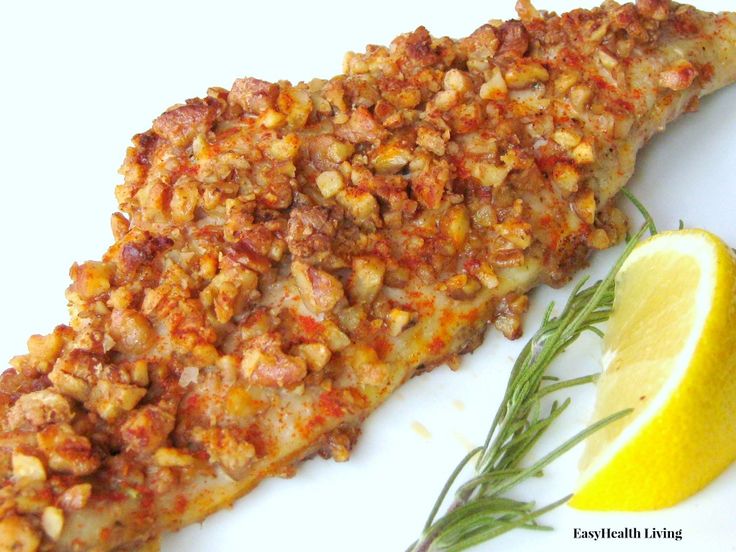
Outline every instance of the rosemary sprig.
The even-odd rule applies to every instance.
[[[556,317],[551,316],[555,304],[550,304],[545,313],[541,326],[523,348],[513,367],[502,403],[494,418],[484,444],[472,450],[459,463],[442,489],[429,515],[419,539],[409,547],[408,552],[460,551],[517,528],[547,530],[551,528],[538,523],[537,518],[567,501],[569,496],[537,509],[533,501],[516,500],[506,496],[512,489],[527,479],[540,476],[547,465],[601,428],[629,414],[631,410],[621,411],[596,422],[562,444],[528,467],[522,467],[522,461],[546,430],[571,402],[569,398],[561,403],[554,401],[544,416],[541,400],[552,392],[595,381],[597,374],[559,381],[545,374],[551,362],[586,331],[602,335],[596,325],[608,319],[613,306],[615,276],[623,263],[645,232],[656,233],[654,222],[645,207],[626,189],[625,194],[645,218],[645,225],[629,240],[623,253],[603,280],[584,288],[588,277],[583,278],[574,288],[562,312]],[[474,476],[457,488],[452,502],[441,517],[437,517],[459,475],[472,459],[476,459]]]

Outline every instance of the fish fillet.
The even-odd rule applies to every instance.
[[[129,147],[116,193],[121,212],[112,215],[114,242],[102,259],[73,265],[68,293],[70,322],[28,340],[28,354],[17,357],[0,377],[0,550],[109,550],[154,547],[159,534],[193,523],[226,506],[267,477],[292,474],[300,461],[317,454],[346,461],[363,419],[410,377],[476,347],[490,323],[510,338],[519,337],[529,289],[539,284],[563,285],[594,251],[617,243],[626,232],[626,220],[612,201],[632,174],[638,148],[679,114],[696,109],[700,97],[736,80],[736,14],[709,14],[663,0],[644,0],[558,15],[539,11],[520,0],[518,20],[486,23],[465,39],[433,38],[423,27],[395,39],[389,47],[370,46],[364,54],[347,54],[343,76],[294,85],[244,78],[166,111]]]

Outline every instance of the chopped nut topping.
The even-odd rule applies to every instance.
[[[73,416],[69,401],[63,396],[48,388],[21,396],[12,406],[7,415],[9,429],[23,429],[27,428],[38,429],[48,424],[70,422]]]
[[[517,63],[508,68],[503,76],[508,88],[517,90],[526,88],[537,82],[546,82],[549,78],[549,74],[546,68],[540,63],[527,60],[518,60]]]
[[[316,179],[316,183],[322,195],[326,198],[331,198],[344,188],[344,180],[342,176],[337,170],[323,171]]]
[[[179,449],[174,448],[164,447],[155,451],[154,458],[157,465],[163,467],[186,467],[191,466],[194,462],[194,458],[189,454]]]
[[[205,306],[214,308],[216,319],[222,324],[226,323],[234,316],[242,311],[249,296],[256,288],[259,279],[255,272],[238,265],[233,264],[227,266],[217,274],[200,294],[200,298]]]
[[[371,193],[354,188],[350,188],[337,193],[336,198],[338,203],[345,208],[352,219],[358,224],[369,222],[378,223],[379,219],[379,207],[375,197]]]
[[[372,302],[382,287],[386,267],[385,262],[376,257],[357,257],[353,259],[352,267],[353,271],[348,283],[347,291],[350,298],[353,303],[368,304]]]
[[[470,230],[470,221],[466,207],[462,205],[456,205],[449,208],[440,220],[440,228],[444,235],[448,237],[451,241],[456,250],[460,250],[467,240]]]
[[[72,289],[85,299],[90,299],[108,291],[111,286],[111,279],[114,273],[114,267],[109,264],[90,261],[81,265],[73,265],[70,274],[74,282]]]
[[[575,85],[570,88],[569,94],[572,105],[579,112],[583,112],[592,97],[592,91],[590,87],[586,85]]]
[[[60,506],[67,510],[80,510],[86,506],[91,494],[92,487],[90,483],[81,483],[68,488],[62,494],[59,500]]]
[[[576,212],[581,219],[588,224],[593,224],[595,220],[596,210],[596,203],[595,196],[592,190],[586,190],[578,195],[574,205]]]
[[[480,97],[485,100],[500,100],[506,97],[508,92],[508,86],[500,69],[494,66],[488,79],[481,86],[479,93]]]
[[[157,406],[147,405],[132,412],[120,428],[120,433],[126,450],[142,453],[151,453],[164,443],[170,433],[174,429],[175,419],[171,414]]]
[[[508,339],[515,339],[520,336],[521,324],[521,315],[528,309],[528,297],[525,295],[513,295],[502,298],[496,309],[494,324]]]
[[[45,336],[36,335],[31,336],[27,342],[29,353],[35,359],[49,363],[53,362],[57,358],[61,351],[63,346],[63,339],[59,333],[55,332]]]
[[[344,295],[343,287],[339,280],[327,272],[313,267],[299,260],[293,260],[290,270],[306,306],[315,313],[326,312],[332,309]]]
[[[601,63],[605,68],[611,70],[618,65],[618,61],[612,54],[601,48],[598,52],[598,58]]]
[[[564,95],[568,92],[570,88],[578,82],[580,77],[577,72],[572,72],[568,71],[561,74],[555,79],[554,84],[556,94],[560,95]]]
[[[60,508],[52,506],[47,506],[43,511],[41,522],[42,528],[48,537],[55,541],[59,539],[64,525],[64,516],[63,512]]]
[[[578,144],[572,151],[572,155],[573,159],[576,163],[581,165],[593,163],[596,159],[595,152],[592,145],[588,142],[585,141]]]
[[[249,347],[243,354],[241,365],[242,376],[254,384],[270,387],[292,387],[299,383],[306,375],[307,371],[306,362],[301,358],[285,354],[281,348],[281,341],[278,335],[270,333],[252,339]]]
[[[5,550],[15,552],[36,552],[41,542],[41,538],[31,524],[23,517],[11,515],[0,520],[0,550]]]
[[[645,16],[658,21],[663,21],[667,20],[669,14],[671,2],[668,0],[637,0],[636,3],[637,10]]]
[[[407,326],[411,321],[412,314],[408,311],[394,308],[388,313],[388,319],[389,333],[396,338]]]
[[[225,409],[228,415],[236,420],[240,423],[268,409],[269,403],[257,398],[255,394],[247,388],[240,385],[234,385],[228,392],[225,401]]]
[[[286,242],[291,253],[298,257],[306,257],[331,250],[331,239],[335,236],[337,221],[331,220],[329,211],[322,207],[313,206],[309,207],[298,207],[292,210],[288,220]],[[336,173],[338,179],[342,182],[340,174]]]
[[[421,146],[436,155],[441,156],[445,155],[446,145],[444,139],[439,131],[426,127],[420,127],[417,131],[417,145]]]
[[[561,146],[567,149],[575,148],[582,141],[582,135],[573,129],[561,129],[554,132],[552,136],[552,139]]]
[[[98,413],[101,417],[107,421],[113,421],[119,417],[125,412],[133,409],[146,393],[146,389],[141,388],[134,385],[116,383],[105,380],[99,380],[90,392],[89,397],[85,404],[91,409]]]
[[[159,116],[153,123],[152,130],[176,147],[182,147],[191,143],[194,137],[207,131],[218,115],[219,107],[216,101],[211,98],[188,100],[186,105],[176,106]]]
[[[12,455],[12,464],[13,476],[17,479],[27,479],[35,481],[42,481],[46,480],[46,471],[40,459],[34,456],[26,455],[15,451]]]
[[[351,342],[349,337],[343,332],[331,321],[326,321],[324,325],[325,334],[324,335],[328,347],[334,352],[340,351],[346,348]]]
[[[222,466],[227,474],[234,479],[238,479],[244,476],[248,467],[256,455],[254,446],[246,440],[239,438],[234,430],[223,428],[213,428],[207,429],[199,428],[194,434],[195,439],[200,442],[213,460]]]
[[[692,64],[686,60],[680,60],[671,67],[664,71],[660,74],[659,83],[662,87],[677,91],[686,89],[691,86],[693,82],[698,75],[698,72]]]
[[[437,110],[441,112],[449,111],[452,108],[459,102],[459,93],[455,90],[442,90],[435,95],[431,102],[431,106],[433,110]]]
[[[277,85],[253,78],[243,78],[235,81],[228,96],[228,101],[237,104],[244,110],[248,112],[257,114],[275,106],[279,93],[279,88]]]
[[[332,353],[328,347],[320,343],[305,343],[297,346],[296,351],[298,355],[306,361],[308,366],[311,371],[317,371],[322,370],[330,360]]]
[[[351,115],[347,123],[337,129],[337,136],[345,139],[352,143],[371,142],[376,142],[383,138],[387,135],[387,131],[378,123],[370,112],[364,107],[358,107]]]
[[[173,189],[170,205],[171,218],[174,222],[182,224],[194,220],[196,209],[200,201],[200,195],[197,182],[193,179],[185,177],[179,179]]]
[[[370,346],[362,345],[352,345],[342,352],[343,358],[349,365],[353,367],[362,385],[380,386],[385,384],[388,374],[386,365],[379,359],[375,350]]]
[[[69,424],[58,424],[49,426],[41,431],[36,435],[39,448],[43,451],[47,458],[49,467],[54,471],[76,475],[87,475],[95,471],[99,465],[99,460],[92,451],[91,443],[86,437],[76,434]]]
[[[552,177],[553,181],[565,195],[569,195],[577,190],[580,177],[578,170],[572,165],[568,163],[560,162],[555,165],[554,168]]]
[[[376,150],[376,154],[373,161],[374,168],[378,174],[395,174],[408,164],[411,159],[411,151],[405,147],[391,146],[381,146]]]
[[[304,127],[312,110],[313,105],[308,91],[302,86],[282,88],[277,100],[277,104],[280,112],[286,115],[287,124],[294,130]]]
[[[499,283],[499,279],[495,272],[491,266],[484,262],[480,266],[475,274],[478,279],[486,288],[491,289],[498,287]]]
[[[531,245],[532,235],[532,229],[530,224],[524,221],[513,219],[509,219],[494,226],[494,230],[505,239],[519,249],[525,249]]]
[[[276,161],[284,161],[294,159],[299,151],[300,139],[296,134],[291,133],[281,139],[271,142],[268,149],[268,155]]]
[[[151,346],[154,333],[150,323],[144,315],[132,309],[120,310],[115,309],[111,315],[110,335],[115,341],[115,346],[117,350],[127,353],[141,354],[148,350]]]
[[[503,166],[498,166],[494,164],[485,162],[482,162],[472,165],[472,173],[473,177],[477,178],[482,185],[488,187],[498,187],[503,183],[510,172],[511,168],[505,165]]]
[[[443,83],[445,90],[453,90],[457,92],[464,93],[471,89],[472,85],[472,81],[466,73],[457,69],[451,69],[445,73]]]
[[[611,245],[610,240],[607,234],[604,229],[597,228],[592,232],[588,238],[588,244],[595,249],[606,249]]]

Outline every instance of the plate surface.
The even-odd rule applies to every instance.
[[[343,52],[362,49],[366,43],[386,44],[396,35],[424,24],[434,35],[465,36],[490,18],[513,18],[513,0],[488,2],[411,2],[381,0],[355,5],[327,2],[144,2],[138,0],[115,4],[84,2],[12,3],[0,21],[3,123],[0,146],[3,205],[0,233],[3,255],[0,286],[4,291],[0,359],[25,352],[25,338],[67,320],[64,293],[71,261],[98,258],[110,242],[109,215],[116,207],[112,189],[121,179],[116,173],[132,134],[149,128],[152,119],[172,103],[204,94],[208,85],[227,86],[238,76],[299,80],[339,73]],[[522,345],[490,331],[483,346],[464,359],[457,373],[444,367],[412,380],[368,420],[350,461],[342,465],[315,459],[304,464],[292,480],[268,480],[234,507],[164,539],[163,551],[308,550],[366,552],[404,550],[416,536],[435,497],[457,460],[481,440],[504,390],[511,364]],[[651,211],[661,228],[675,228],[680,218],[689,226],[707,228],[736,245],[736,116],[736,86],[704,101],[698,113],[687,115],[643,150],[631,188]],[[623,544],[617,540],[590,541],[572,538],[574,529],[631,528],[682,531],[679,550],[736,550],[736,527],[731,514],[736,485],[735,466],[701,493],[669,510],[639,514],[582,513],[564,506],[542,518],[554,532],[512,532],[478,550],[610,550]],[[544,478],[519,491],[543,505],[569,493],[575,484],[579,447],[549,467]],[[592,404],[593,388],[587,387],[573,393],[573,405],[535,450],[541,454],[585,426]],[[584,374],[599,370],[599,344],[593,338],[577,345],[553,370],[561,376]],[[548,301],[564,302],[568,289],[535,291],[525,327],[533,332]],[[626,540],[628,550],[671,550],[673,539]],[[609,250],[594,257],[589,272],[596,276],[604,275],[618,252]],[[595,2],[539,0],[538,8],[563,11]],[[698,0],[699,8],[717,11],[734,7],[731,0]]]

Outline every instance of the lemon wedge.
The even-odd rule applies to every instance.
[[[576,508],[590,510],[649,510],[671,506],[702,489],[736,458],[736,256],[719,238],[703,230],[683,230],[660,233],[637,246],[622,266],[616,278],[616,294],[612,313],[604,340],[603,371],[598,381],[594,420],[624,409],[633,408],[631,414],[593,434],[588,440],[580,464],[581,473],[579,487],[569,504]]]

